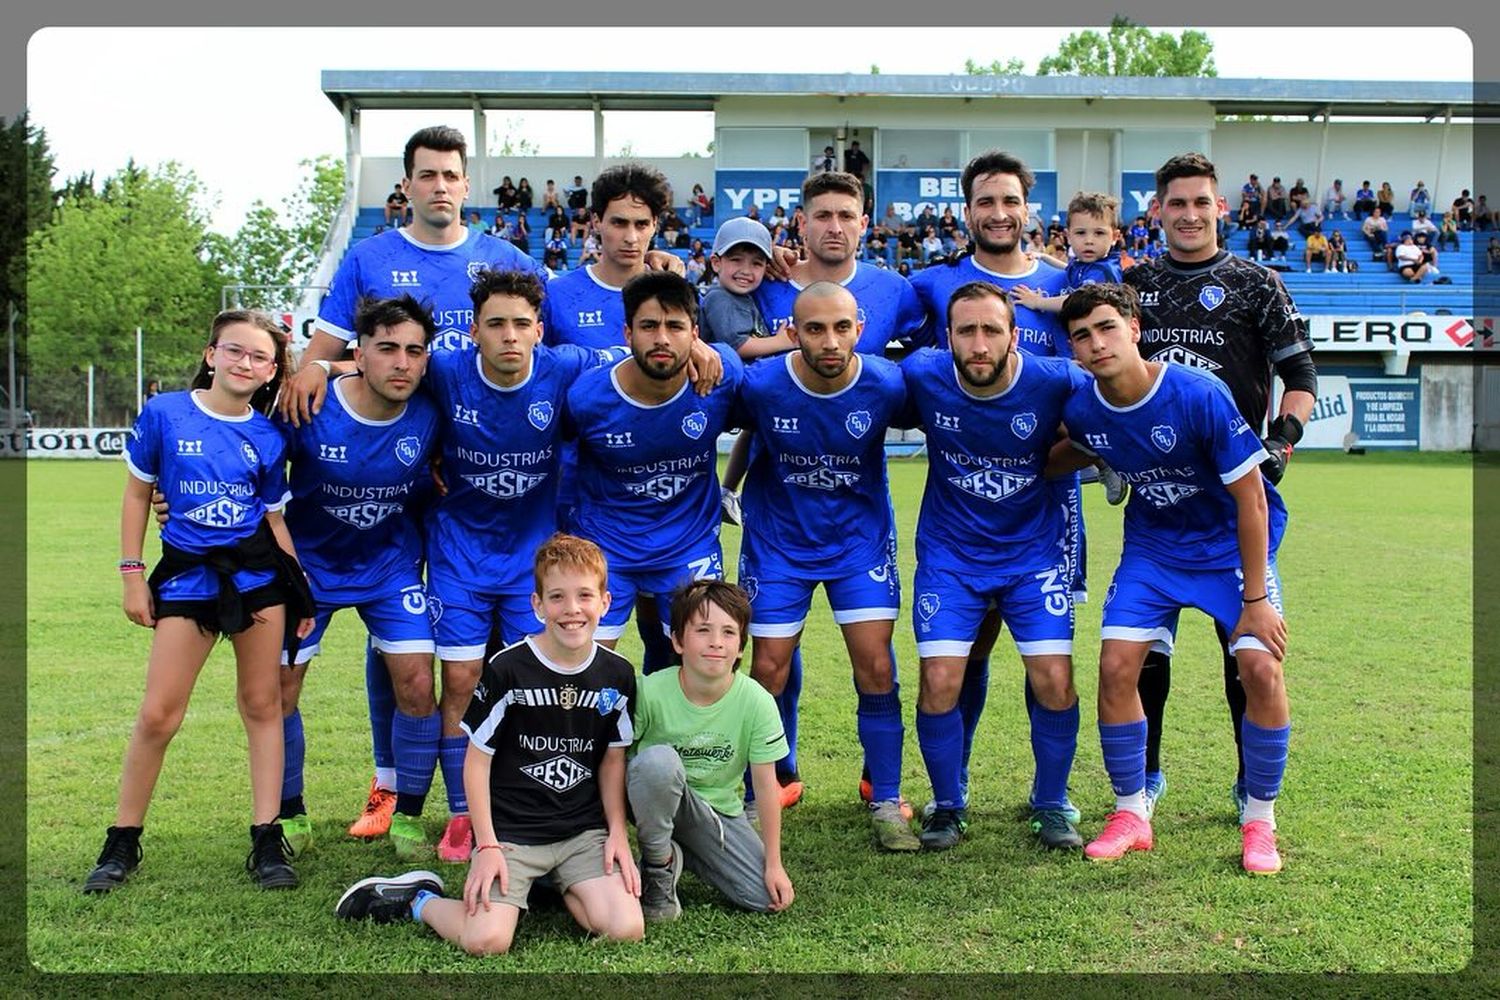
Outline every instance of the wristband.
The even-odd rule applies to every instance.
[[[489,844],[477,845],[474,849],[474,854],[477,856],[479,852],[488,849],[502,850],[501,845],[497,844]]]
[[[146,564],[142,560],[128,559],[121,559],[118,564],[118,568],[121,573],[143,573],[146,568]]]
[[[1268,600],[1268,595],[1263,595],[1253,599],[1242,599],[1242,604],[1250,604]]]
[[[315,366],[320,367],[326,376],[331,376],[331,364],[328,360],[318,359],[311,362]]]

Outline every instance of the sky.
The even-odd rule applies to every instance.
[[[323,69],[557,69],[558,34],[567,31],[569,52],[589,52],[587,70],[664,70],[661,59],[643,60],[641,53],[674,53],[671,70],[689,72],[752,72],[789,69],[784,60],[768,66],[768,53],[785,52],[793,28],[739,28],[734,46],[723,45],[722,28],[463,28],[459,57],[437,55],[455,49],[453,28],[51,28],[33,34],[27,49],[27,101],[34,124],[44,127],[61,179],[93,170],[97,183],[132,159],[149,167],[173,159],[193,170],[217,199],[211,208],[214,229],[230,234],[257,197],[277,206],[298,185],[301,159],[345,153],[342,120],[319,86]],[[1338,28],[1343,45],[1323,47],[1311,67],[1301,46],[1288,44],[1287,28],[1207,28],[1220,78],[1389,79],[1391,61],[1367,58],[1370,51],[1414,50],[1445,53],[1421,64],[1422,79],[1451,82],[1472,80],[1473,50],[1469,37],[1455,28],[1404,27],[1388,29]],[[966,58],[983,64],[1020,56],[1030,71],[1076,28],[907,28],[842,28],[839,47],[819,47],[817,63],[807,71],[867,73],[873,61],[884,74],[961,74]],[[550,124],[542,116],[492,111],[489,131],[530,138],[549,156],[592,153],[591,128],[573,119]],[[679,155],[710,140],[711,114],[673,136],[672,149],[652,148],[663,132],[643,118],[606,124],[606,149],[630,140],[637,155]],[[391,112],[362,119],[364,151],[370,155],[397,155],[408,133],[440,118]],[[472,116],[461,111],[448,122],[469,131]],[[258,52],[260,59],[232,58]]]

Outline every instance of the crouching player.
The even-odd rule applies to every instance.
[[[641,846],[642,908],[646,921],[673,920],[682,913],[675,888],[684,866],[721,891],[736,906],[757,912],[780,911],[792,904],[794,890],[780,859],[780,803],[775,764],[788,750],[775,700],[757,683],[736,671],[750,625],[750,600],[737,585],[705,578],[686,585],[672,600],[670,627],[672,642],[682,666],[653,673],[642,680],[635,710],[636,751],[627,768],[627,791]],[[761,833],[757,836],[747,816],[741,794],[743,772],[748,763],[757,795]]]
[[[600,617],[609,605],[605,556],[592,542],[556,534],[536,551],[533,607],[544,629],[496,653],[485,666],[461,725],[471,741],[463,772],[476,843],[462,900],[442,898],[442,879],[426,871],[356,882],[340,899],[334,912],[341,918],[391,922],[409,915],[472,955],[508,952],[532,882],[549,873],[577,922],[590,932],[615,940],[638,940],[643,936],[639,878],[628,844],[625,811],[625,752],[634,735],[629,712],[635,692],[634,668],[622,657],[596,644],[594,638]]]
[[[1133,287],[1097,283],[1072,292],[1060,310],[1077,360],[1093,377],[1074,392],[1063,413],[1072,440],[1086,455],[1104,457],[1133,487],[1125,515],[1123,553],[1103,608],[1098,714],[1103,759],[1117,798],[1116,810],[1084,852],[1092,860],[1109,860],[1153,846],[1153,833],[1144,794],[1146,723],[1136,684],[1147,652],[1154,648],[1170,654],[1181,607],[1198,607],[1228,631],[1248,702],[1242,729],[1248,799],[1242,826],[1242,866],[1251,873],[1271,874],[1280,870],[1273,809],[1285,768],[1290,727],[1282,667],[1287,639],[1274,557],[1286,523],[1285,507],[1259,470],[1267,455],[1254,431],[1239,414],[1225,385],[1210,375],[1170,362],[1145,362],[1139,354],[1140,304]]]

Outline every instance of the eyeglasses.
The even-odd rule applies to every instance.
[[[250,351],[237,344],[220,342],[214,346],[214,350],[218,353],[230,364],[235,364],[247,358],[252,368],[265,369],[274,366],[276,360],[274,356],[258,351]]]

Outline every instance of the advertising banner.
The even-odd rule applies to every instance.
[[[895,204],[897,214],[907,222],[922,212],[924,206],[931,205],[935,214],[941,216],[945,207],[951,207],[956,216],[963,218],[965,203],[960,180],[962,171],[957,169],[881,169],[876,173],[875,218],[883,217],[886,204]],[[1045,227],[1051,215],[1058,212],[1056,171],[1035,171],[1035,183],[1027,198],[1030,222]]]
[[[1319,372],[1317,400],[1298,449],[1344,449],[1346,444],[1371,449],[1416,450],[1420,441],[1421,381],[1419,376],[1385,377],[1377,375],[1330,374]]]
[[[768,218],[779,204],[789,216],[800,200],[802,184],[808,171],[797,169],[776,170],[756,169],[721,169],[716,171],[715,180],[716,193],[714,205],[715,221],[721,224],[725,219],[747,215],[750,205],[755,205],[761,218]]]
[[[0,458],[118,458],[122,453],[130,431],[126,428],[0,428]]]

